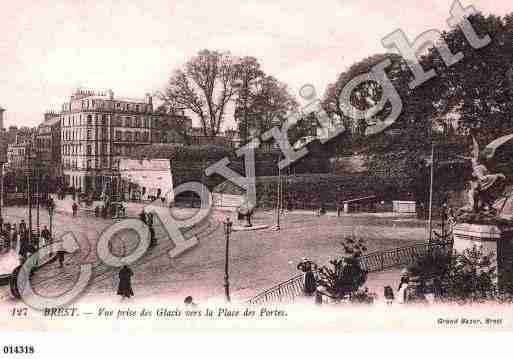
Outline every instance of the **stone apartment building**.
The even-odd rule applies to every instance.
[[[16,135],[15,139],[13,143],[9,143],[7,149],[7,168],[11,170],[26,170],[28,167],[28,159],[29,149],[34,138],[34,131],[18,131]]]
[[[160,130],[164,115],[155,112],[151,96],[147,94],[144,99],[131,99],[115,97],[113,91],[109,90],[105,93],[97,93],[92,91],[78,90],[72,94],[67,102],[62,105],[62,110],[60,114],[61,140],[61,148],[63,172],[66,184],[82,191],[101,191],[111,185],[119,175],[119,159],[130,157],[135,151],[137,147],[160,141],[161,135]]]
[[[61,121],[60,114],[55,112],[48,112],[44,114],[44,121],[38,126],[35,141],[35,150],[45,172],[53,178],[57,178],[62,176],[61,159]]]

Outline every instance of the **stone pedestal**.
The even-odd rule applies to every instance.
[[[453,229],[454,249],[460,253],[466,249],[471,248],[475,245],[482,248],[484,254],[493,254],[493,259],[492,263],[497,267],[497,273],[498,285],[500,289],[513,289],[513,225],[460,223],[455,225]]]

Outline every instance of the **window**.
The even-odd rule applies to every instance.
[[[116,141],[121,141],[122,139],[122,133],[123,132],[119,131],[114,132],[116,133],[115,138],[116,136]]]
[[[87,131],[87,140],[91,140],[92,138],[92,131],[93,130],[89,129]]]
[[[148,132],[144,132],[142,135],[142,138],[143,142],[148,142],[149,137],[149,133]]]
[[[92,147],[91,145],[87,145],[87,154],[89,157],[92,153]]]
[[[137,132],[135,134],[135,142],[140,142],[140,134],[141,133]]]
[[[150,120],[149,118],[145,118],[144,121],[144,127],[149,128],[150,126]]]
[[[132,133],[130,132],[125,132],[125,140],[128,142],[132,141]]]
[[[92,125],[92,117],[93,116],[89,115],[87,117],[87,125],[90,126]]]

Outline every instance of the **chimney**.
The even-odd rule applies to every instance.
[[[114,93],[112,89],[109,89],[107,92],[109,100],[113,100],[114,98]]]
[[[6,110],[1,107],[0,108],[0,130],[4,129],[4,120],[3,115],[5,111]]]
[[[152,105],[152,97],[150,93],[146,93],[146,100],[147,104]]]

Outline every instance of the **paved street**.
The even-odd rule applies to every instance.
[[[297,274],[296,264],[303,257],[307,257],[321,264],[325,264],[340,253],[342,248],[340,242],[344,236],[353,234],[366,240],[369,251],[405,246],[422,242],[426,237],[425,223],[409,218],[389,218],[381,216],[344,216],[339,218],[332,216],[319,217],[304,213],[291,213],[282,217],[282,229],[279,233],[271,229],[256,231],[233,232],[231,237],[230,254],[230,283],[233,298],[244,300],[263,290]],[[224,271],[225,239],[222,226],[210,225],[208,235],[200,235],[199,245],[175,259],[170,259],[161,247],[155,248],[163,253],[152,253],[152,260],[133,267],[134,273],[133,287],[137,298],[160,297],[181,301],[187,295],[191,295],[198,301],[221,297],[224,293],[223,283]],[[101,231],[114,222],[92,216],[73,218],[69,215],[57,213],[54,218],[54,233],[58,236],[69,230],[77,233],[81,239],[87,239],[86,246],[93,250],[86,256],[80,255],[82,260],[96,261],[94,246]],[[106,270],[94,279],[84,300],[105,297],[115,297],[117,282],[117,270]],[[43,272],[40,277],[46,277],[51,272],[58,275],[54,285],[48,280],[40,291],[54,294],[64,289],[59,283],[62,278],[73,280],[79,267],[69,264],[77,262],[68,258],[68,264],[63,271],[54,264]],[[383,284],[394,284],[397,279],[394,271],[369,275],[368,286],[381,296]],[[19,222],[21,218],[26,218],[26,209],[12,206],[4,211],[6,220]],[[254,217],[254,224],[274,224],[273,212],[258,212]],[[40,221],[42,225],[49,223],[47,212],[42,209]],[[190,209],[179,212],[190,213]]]

